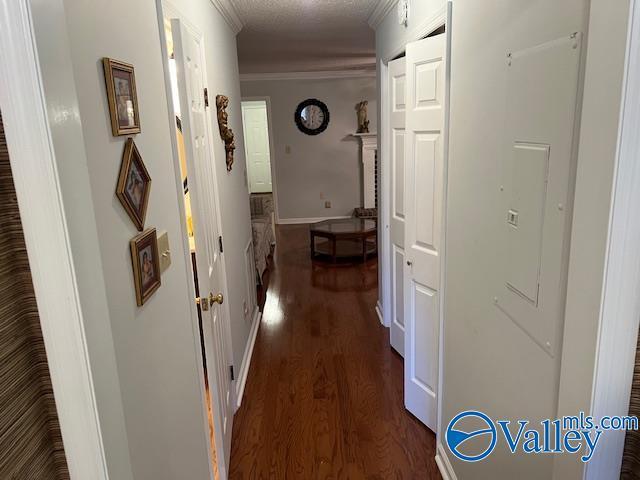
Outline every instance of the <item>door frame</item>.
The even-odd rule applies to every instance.
[[[627,12],[610,8],[607,1],[592,2],[589,20],[589,46],[584,76],[584,98],[601,97],[604,84],[610,87],[609,99],[619,100],[619,116],[614,161],[605,167],[607,176],[612,169],[610,197],[606,188],[596,194],[587,186],[575,194],[574,221],[588,217],[589,227],[599,228],[602,218],[589,202],[602,202],[609,205],[605,249],[599,249],[597,232],[587,230],[572,238],[570,267],[568,285],[573,290],[567,296],[560,383],[559,416],[578,406],[596,418],[606,415],[627,415],[634,371],[640,313],[638,294],[640,290],[640,260],[637,248],[640,237],[640,169],[637,164],[640,153],[640,139],[637,134],[640,124],[640,0],[630,0]],[[624,431],[604,434],[598,449],[588,464],[570,463],[557,456],[554,462],[553,479],[561,479],[571,475],[588,480],[619,479],[624,448]],[[599,75],[604,56],[610,55],[606,43],[610,37],[610,22],[621,20],[617,17],[628,14],[622,85],[616,84],[617,76],[610,76],[611,81],[602,80]],[[601,163],[600,152],[594,152],[590,145],[582,146],[583,138],[591,138],[599,132],[599,125],[583,120],[588,116],[594,117],[593,104],[590,111],[585,104],[582,112],[581,147],[578,153],[578,163],[593,171],[592,162]],[[579,305],[592,305],[588,298],[598,298],[598,311],[593,313],[593,319],[583,315]],[[580,365],[586,363],[592,371],[587,385],[575,380],[584,376]],[[590,283],[580,282],[586,268],[595,279]],[[585,179],[585,184],[602,182],[602,174],[593,179]],[[604,9],[608,11],[608,18],[593,18]],[[562,391],[563,382],[571,385]],[[594,210],[599,218],[593,222]],[[585,254],[589,256],[588,261],[580,256]]]
[[[247,101],[265,101],[266,105],[268,129],[270,156],[270,164],[272,188],[273,202],[275,221],[276,225],[280,223],[280,219],[278,205],[277,186],[275,149],[274,146],[275,143],[274,138],[274,130],[272,124],[272,113],[270,96],[241,96],[241,103]],[[243,143],[245,142],[244,131],[243,132]],[[244,127],[244,118],[243,120],[243,129]],[[248,176],[248,170],[247,172],[247,178]]]
[[[173,4],[166,0],[156,0],[159,40],[161,45],[162,59],[169,125],[174,128],[176,118],[171,87],[171,81],[164,23],[165,18],[177,19],[187,28],[200,36],[204,44],[204,36]],[[197,306],[195,302],[190,302],[191,306],[190,310],[195,352],[198,360],[198,374],[201,391],[201,401],[203,422],[205,426],[205,432],[207,451],[211,452],[211,444],[209,432],[209,421],[203,360],[201,349],[199,325]],[[184,202],[178,200],[178,206],[181,218],[180,224],[182,253],[185,259],[185,265],[188,281],[188,287],[195,297],[195,284],[193,276],[192,260],[188,240],[188,232]],[[184,192],[176,133],[172,130],[170,136],[177,198],[182,199]],[[229,302],[225,302],[220,306],[223,317],[226,340],[229,348],[227,361],[228,365],[233,365],[233,346],[231,340],[229,320],[230,319]],[[213,177],[218,224],[218,231],[223,234],[220,211],[219,185],[217,171],[214,167],[213,172]],[[220,251],[221,271],[222,275],[221,288],[226,297],[228,292],[224,253]],[[214,157],[210,112],[206,116],[207,127],[207,134],[210,154]],[[235,384],[237,380],[232,380],[230,384],[231,405],[236,405],[236,391]],[[216,439],[223,438],[223,433],[219,424],[214,421],[214,435]],[[210,479],[214,480],[214,473],[211,460],[209,463]],[[205,58],[201,62],[206,79],[207,68]],[[218,469],[221,475],[228,473],[221,469],[218,461]],[[184,142],[190,141],[184,136]],[[215,102],[209,109],[214,108]]]
[[[392,143],[389,133],[391,128],[390,117],[386,102],[379,101],[381,131],[378,136],[379,140],[378,148],[380,180],[379,187],[380,208],[379,212],[380,220],[378,230],[381,246],[379,250],[380,279],[379,298],[376,304],[376,310],[384,327],[390,327],[392,314],[391,297],[391,263],[390,212],[391,178],[390,163]],[[388,83],[388,63],[406,52],[406,44],[424,38],[441,27],[445,26],[448,13],[451,6],[452,0],[447,0],[446,4],[407,35],[406,39],[400,42],[391,49],[380,56],[378,66],[378,83],[380,87],[380,100],[388,98],[390,90]],[[450,54],[450,37],[447,36],[447,54]],[[448,121],[446,126],[448,131]]]
[[[392,144],[390,136],[391,122],[387,103],[384,99],[388,99],[390,88],[388,80],[388,63],[405,52],[406,44],[424,38],[441,27],[446,26],[446,53],[448,60],[447,64],[449,69],[451,54],[451,21],[447,26],[447,18],[451,19],[452,1],[447,0],[446,4],[408,35],[406,39],[384,54],[379,61],[379,81],[381,96],[380,107],[382,131],[379,136],[380,171],[382,176],[380,181],[381,215],[382,221],[379,226],[379,235],[381,239],[381,248],[379,254],[379,261],[382,273],[378,305],[382,300],[382,324],[389,328],[392,315],[391,294],[391,258],[390,217],[391,177],[390,164]],[[446,226],[449,128],[449,108],[450,100],[449,83],[445,95],[447,106],[445,113],[444,128],[443,174],[444,180],[443,195],[441,243],[441,262],[439,302],[438,381],[437,403],[436,462],[444,478],[454,478],[452,466],[443,447],[441,429],[444,368],[443,362],[444,354],[444,303],[446,283]],[[447,71],[447,82],[451,72]]]
[[[47,17],[48,32],[43,32],[51,42],[52,48],[68,48],[62,0],[47,1],[46,14],[37,6],[32,9],[29,0],[0,0],[0,40],[5,47],[0,52],[0,101],[25,240],[47,358],[67,463],[72,478],[90,478],[105,480],[109,477],[84,325],[88,313],[96,320],[109,319],[105,291],[97,291],[93,299],[83,298],[78,285],[82,273],[76,269],[71,248],[71,229],[66,217],[54,143],[54,137],[63,136],[63,141],[82,142],[81,124],[76,121],[62,122],[68,125],[54,125],[49,119],[36,43],[33,19]],[[77,112],[64,102],[78,102],[68,89],[74,89],[72,77],[70,86],[60,86],[61,107]],[[59,55],[57,66],[61,71],[73,72],[69,55]],[[93,237],[97,246],[95,223],[86,225],[87,239]],[[11,65],[11,72],[1,69],[2,65]],[[121,412],[122,404],[111,406]],[[86,155],[84,148],[74,153]],[[99,263],[98,256],[88,262]],[[122,465],[123,470],[131,469],[130,465]],[[100,271],[99,264],[94,271]],[[126,445],[126,437],[121,441]]]

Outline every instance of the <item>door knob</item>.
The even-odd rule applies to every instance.
[[[213,293],[210,293],[209,298],[209,303],[211,307],[215,303],[222,304],[224,300],[223,294],[222,293],[218,293],[218,294],[214,296]]]
[[[407,266],[412,266],[412,262],[408,260],[406,262]]]

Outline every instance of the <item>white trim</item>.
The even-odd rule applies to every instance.
[[[443,480],[457,480],[457,477],[452,466],[444,448],[442,444],[438,442],[437,444],[436,455],[435,460],[442,477],[443,477]]]
[[[389,110],[389,98],[390,94],[387,63],[380,59],[379,66],[379,74],[380,96],[379,101],[381,129],[378,136],[379,182],[379,220],[378,224],[379,252],[379,263],[381,283],[379,287],[379,298],[383,307],[383,316],[386,321],[385,326],[390,328],[392,318],[391,285],[391,242],[390,233],[391,207],[390,209],[391,185],[390,181],[391,175],[391,152],[384,149],[390,144],[390,134],[391,128]]]
[[[442,418],[444,390],[444,373],[445,367],[444,363],[445,335],[446,326],[445,321],[445,310],[447,259],[446,247],[447,231],[448,185],[449,155],[450,127],[451,84],[452,20],[453,1],[447,0],[446,7],[445,25],[446,45],[445,101],[446,109],[444,113],[444,141],[443,164],[443,197],[442,212],[441,251],[439,307],[438,374],[437,401],[437,424],[436,441],[440,449],[440,455],[446,460],[446,464],[450,478],[457,478],[442,446],[444,427]]]
[[[385,323],[384,319],[382,306],[379,299],[377,301],[375,306],[375,310],[381,325],[386,326]]]
[[[397,4],[398,0],[379,0],[368,19],[369,26],[375,30],[383,21],[385,17],[389,14],[396,4]]]
[[[272,113],[270,96],[250,96],[241,98],[241,103],[247,101],[266,101],[268,129],[270,156],[270,163],[271,177],[273,201],[275,224],[279,223],[279,215],[278,200],[277,187],[276,162],[274,132],[272,121]],[[243,132],[243,140],[244,138],[244,130]],[[244,127],[244,121],[243,123],[243,129]]]
[[[626,65],[617,151],[615,179],[608,242],[599,336],[597,349],[591,414],[597,419],[605,415],[627,415],[633,379],[640,314],[638,295],[640,288],[640,256],[637,251],[640,240],[640,165],[637,160],[640,155],[640,138],[637,133],[640,128],[640,2],[632,0],[626,57]],[[625,431],[612,432],[603,437],[592,459],[586,466],[585,479],[590,480],[610,478],[619,478],[625,441]]]
[[[238,378],[236,382],[236,411],[240,408],[242,401],[247,378],[250,367],[252,355],[260,325],[262,314],[256,305],[254,312],[251,328],[243,357],[242,365],[241,365]]]
[[[0,51],[0,100],[10,154],[11,166],[18,199],[32,277],[66,457],[72,479],[109,479],[84,327],[84,321],[60,184],[37,55],[29,3],[24,0],[0,0],[0,37],[3,47]]]
[[[408,31],[406,36],[409,40],[400,42],[386,52],[381,53],[381,57],[386,64],[391,60],[400,55],[405,51],[407,43],[421,39],[427,36],[434,31],[445,24],[447,12],[447,2],[432,15],[433,16],[428,17],[414,28]]]
[[[342,219],[353,218],[348,215],[346,216],[340,216],[318,217],[296,218],[288,218],[280,219],[278,223],[283,225],[290,224],[310,224],[319,222],[327,220]]]
[[[272,81],[295,80],[316,80],[331,79],[354,78],[372,78],[376,76],[376,69],[360,69],[356,70],[315,71],[301,72],[256,73],[252,73],[240,74],[240,82],[257,81]]]
[[[222,16],[235,35],[236,35],[240,32],[244,25],[243,21],[242,21],[238,12],[233,4],[230,0],[211,0],[211,2]]]

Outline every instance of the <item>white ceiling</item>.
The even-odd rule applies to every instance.
[[[238,51],[241,73],[272,73],[375,68],[375,34],[366,22],[379,0],[231,0],[244,25],[238,36]]]

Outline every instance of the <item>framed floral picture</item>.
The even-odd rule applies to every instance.
[[[142,306],[161,285],[161,276],[157,241],[156,228],[151,228],[133,238],[130,243],[131,254],[135,288],[137,305]]]
[[[103,63],[111,122],[112,132],[114,136],[118,136],[138,133],[141,131],[137,96],[134,69],[133,65],[108,58],[103,58]]]
[[[139,231],[143,231],[146,216],[147,208],[151,185],[151,178],[132,138],[126,140],[119,176],[116,191],[116,195]]]

